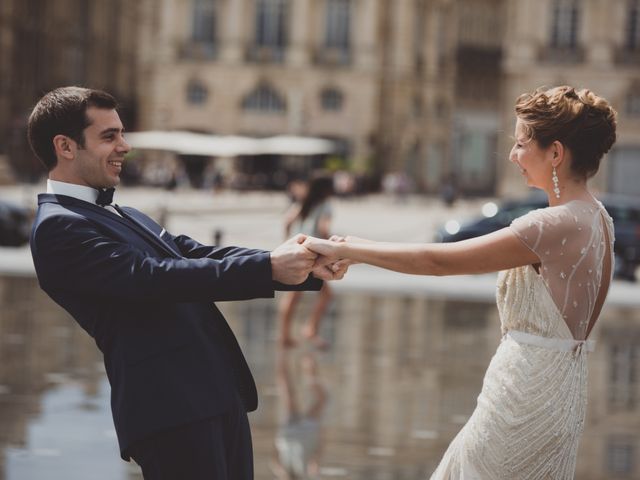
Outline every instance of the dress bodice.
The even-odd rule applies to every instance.
[[[545,337],[573,339],[571,333],[552,298],[542,277],[536,272],[532,266],[528,265],[500,272],[497,283],[497,305],[503,334],[511,330],[521,331]]]

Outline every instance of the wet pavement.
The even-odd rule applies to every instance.
[[[499,341],[498,315],[492,302],[450,301],[421,294],[407,295],[339,291],[321,328],[331,347],[321,352],[302,342],[295,349],[283,350],[277,346],[277,301],[267,300],[220,304],[243,347],[259,386],[260,408],[250,415],[254,440],[256,479],[301,478],[345,478],[361,480],[413,480],[428,478],[451,439],[472,412],[485,370]],[[3,307],[0,323],[0,480],[62,479],[129,480],[141,478],[137,466],[120,461],[109,409],[108,388],[99,353],[88,336],[40,291],[33,277],[0,277],[0,297]],[[608,307],[597,329],[598,345],[590,360],[590,400],[586,428],[580,450],[577,479],[638,478],[637,456],[640,433],[637,374],[640,339],[640,316],[634,308]],[[311,311],[314,293],[306,293],[298,310],[295,324],[297,332]]]

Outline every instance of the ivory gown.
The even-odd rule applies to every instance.
[[[540,259],[540,274],[530,265],[500,272],[497,284],[497,301],[503,338],[487,370],[475,411],[450,445],[430,480],[459,479],[508,480],[573,479],[579,440],[583,427],[587,401],[587,352],[593,350],[593,341],[585,341],[599,314],[610,283],[613,263],[613,222],[599,202],[572,201],[564,205],[537,210],[515,220],[510,228]]]

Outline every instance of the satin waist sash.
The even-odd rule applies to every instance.
[[[583,351],[590,352],[594,351],[595,346],[595,342],[591,340],[582,340],[566,339],[551,337],[545,337],[515,330],[510,330],[504,334],[503,339],[510,338],[517,343],[531,345],[558,351],[575,352],[579,352]]]

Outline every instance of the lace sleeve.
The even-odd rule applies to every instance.
[[[570,247],[571,240],[575,238],[574,234],[577,228],[577,219],[572,218],[563,208],[553,207],[535,210],[523,216],[516,219],[511,223],[510,228],[523,243],[537,255],[543,264],[551,261],[554,257],[554,252],[563,256],[561,251]]]
[[[538,209],[512,221],[510,228],[521,241],[539,257],[538,249],[543,229],[543,224],[539,218]]]

